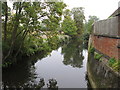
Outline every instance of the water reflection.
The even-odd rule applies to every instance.
[[[49,79],[49,83],[47,85],[48,89],[50,89],[54,88],[54,90],[58,90],[57,82],[56,79]]]
[[[34,65],[37,61],[37,60],[42,58],[46,56],[46,55],[43,51],[43,53],[40,54],[42,55],[37,54],[33,57],[28,58],[24,58],[24,61],[23,59],[21,63],[21,61],[17,63],[17,64],[12,67],[8,69],[3,69],[3,73],[2,77],[3,83],[3,87],[10,87],[8,88],[17,87],[26,87],[30,85],[31,86],[32,84],[36,84],[39,83],[34,80],[37,78],[38,78],[36,73],[35,70],[36,69]]]
[[[54,88],[57,90],[59,86],[59,88],[88,88],[88,82],[86,78],[86,72],[87,54],[87,50],[83,50],[82,45],[82,41],[80,40],[71,40],[71,41],[64,45],[59,47],[59,49],[55,48],[58,50],[54,50],[50,53],[50,52],[46,53],[43,52],[38,54],[33,57],[31,57],[27,60],[25,57],[22,61],[12,68],[8,70],[4,70],[3,73],[3,87],[14,87],[34,88],[47,88],[49,89]],[[48,55],[49,53],[52,55]],[[69,66],[71,65],[72,67]],[[78,68],[75,68],[76,67]]]
[[[20,60],[23,59],[22,57],[18,58],[19,60],[17,61],[19,61],[16,65],[10,66],[12,67],[8,69],[4,68],[2,71],[2,79],[3,83],[2,81],[3,85],[2,83],[3,87],[7,88],[6,87],[12,88],[15,87],[13,88],[18,87],[16,88],[21,87],[34,87],[39,86],[40,82],[39,82],[36,82],[36,78],[39,78],[39,81],[41,81],[41,79],[40,79],[41,77],[38,77],[36,73],[36,71],[35,73],[36,67],[33,65],[39,60],[40,60],[48,55],[49,55],[52,50],[50,51],[37,53],[37,54],[33,56],[28,58],[29,57],[25,57],[24,56],[24,60]],[[56,49],[60,47],[58,46],[56,47],[53,48]]]
[[[70,66],[81,68],[83,63],[83,59],[84,59],[83,53],[82,40],[73,40],[68,43],[68,44],[63,46],[62,49],[62,53],[64,56],[63,64],[64,63],[66,65],[72,65]]]

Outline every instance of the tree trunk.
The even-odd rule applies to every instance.
[[[8,15],[8,9],[7,2],[3,2],[5,3],[5,17],[4,30],[4,42],[6,42],[7,34],[7,27]]]
[[[18,10],[16,10],[16,14],[14,26],[13,31],[11,37],[11,45],[7,55],[5,56],[3,60],[6,60],[13,52],[13,50],[15,46],[14,47],[15,44],[17,32],[19,24],[19,21],[21,16],[20,16],[22,8],[21,6],[21,2],[19,2],[20,6],[19,4]]]

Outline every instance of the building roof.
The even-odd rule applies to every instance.
[[[111,15],[109,16],[111,17],[120,16],[120,7]]]
[[[118,8],[114,13],[109,16],[111,17],[120,16],[120,0],[118,3]]]

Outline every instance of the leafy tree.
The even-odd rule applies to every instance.
[[[62,23],[62,29],[65,34],[73,37],[74,36],[78,33],[76,32],[77,30],[76,25],[75,27],[75,22],[70,18],[72,17],[68,17],[64,19]]]
[[[4,3],[3,4],[3,9],[2,9],[4,13],[3,12],[3,17],[5,17],[4,22],[4,32],[3,39],[4,37],[5,41],[3,41],[3,47],[7,47],[3,52],[3,62],[5,61],[9,61],[6,59],[13,60],[10,58],[16,58],[18,55],[23,54],[29,55],[33,54],[38,51],[41,50],[42,50],[40,46],[45,44],[41,44],[43,43],[43,39],[41,36],[43,32],[47,35],[48,30],[49,32],[51,37],[49,38],[52,38],[52,36],[56,36],[51,33],[57,32],[57,28],[60,24],[59,23],[61,19],[62,13],[63,15],[63,9],[67,6],[62,2],[13,2],[13,8],[15,11],[16,12],[8,17],[9,9],[6,5],[8,4]],[[42,25],[46,26],[47,30],[41,30],[44,28],[40,25]],[[32,41],[33,39],[34,41],[34,42]],[[7,43],[4,42],[6,41]],[[27,46],[26,44],[27,42]]]
[[[85,30],[89,33],[93,32],[92,31],[92,26],[94,23],[95,22],[99,20],[100,19],[96,16],[89,16],[88,22],[85,23]]]
[[[62,2],[47,2],[46,5],[46,9],[49,11],[46,15],[46,19],[45,19],[42,21],[47,28],[47,31],[53,31],[55,32],[59,29],[57,29],[59,26],[59,22],[61,21],[61,17],[63,13],[63,10],[66,6],[67,5]]]
[[[92,30],[94,22],[99,20],[100,19],[96,17],[98,16],[89,16],[89,18],[87,22],[85,22],[84,27],[84,31],[83,38],[86,45],[88,45],[89,36],[92,32]]]
[[[72,12],[68,9],[66,9],[63,13],[63,14],[66,19],[69,15],[70,18],[72,16]]]
[[[84,27],[84,23],[83,23],[85,19],[84,12],[84,8],[82,7],[76,7],[78,8],[73,8],[72,11],[74,20],[76,24],[77,29],[77,33],[78,35],[82,34]]]
[[[75,25],[74,19],[73,21],[70,14],[70,9],[69,11],[68,9],[64,11],[64,19],[62,23],[62,29],[65,34],[71,36],[72,37],[76,35],[77,34],[76,30],[77,32],[77,27]]]

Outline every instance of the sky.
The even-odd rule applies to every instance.
[[[120,0],[62,0],[69,6],[66,8],[71,9],[74,7],[84,7],[85,8],[84,11],[84,13],[87,20],[89,15],[93,15],[97,16],[100,20],[107,19],[118,7],[118,3]]]
[[[90,15],[94,16],[93,15],[97,16],[100,20],[107,19],[118,7],[118,3],[120,0],[62,0],[69,6],[66,8],[71,9],[74,7],[84,7],[85,9],[84,8],[84,12],[86,19],[87,21],[89,16]],[[9,4],[12,4],[8,2],[9,5],[12,6]],[[6,0],[8,1],[10,0]]]

